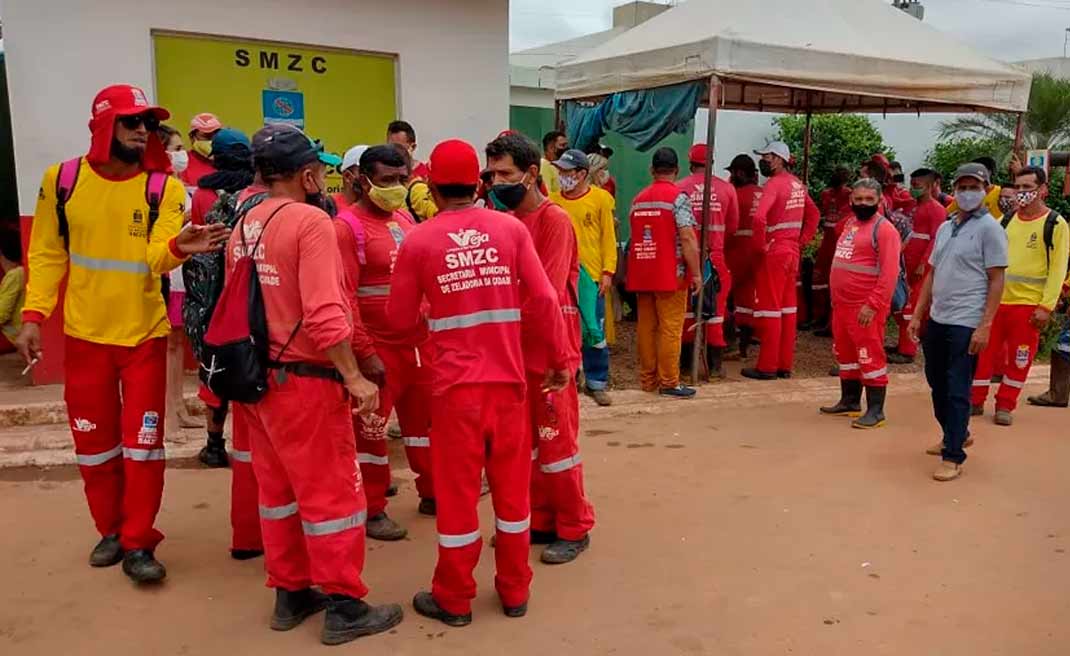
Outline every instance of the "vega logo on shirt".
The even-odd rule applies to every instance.
[[[475,247],[480,245],[489,241],[490,237],[487,233],[482,233],[474,229],[462,229],[454,233],[447,233],[449,237],[458,247],[463,248]]]

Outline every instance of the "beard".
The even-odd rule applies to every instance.
[[[110,154],[117,159],[126,164],[134,164],[140,162],[144,151],[144,147],[127,147],[116,139],[113,139]]]

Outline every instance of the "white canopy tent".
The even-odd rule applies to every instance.
[[[642,90],[704,80],[709,82],[703,105],[709,107],[705,188],[710,189],[717,109],[802,113],[807,115],[802,174],[808,178],[811,114],[822,113],[1016,112],[1020,115],[1016,142],[1021,140],[1021,116],[1028,104],[1032,76],[1025,71],[990,58],[880,0],[690,0],[557,67],[557,113],[563,100],[594,100],[617,92]],[[701,294],[697,296],[695,349],[692,376],[695,383],[705,361]],[[707,223],[703,220],[700,239],[701,261],[706,259]],[[704,197],[703,216],[709,216],[709,194]]]

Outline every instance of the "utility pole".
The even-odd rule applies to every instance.
[[[1068,49],[1068,45],[1070,45],[1070,27],[1066,27],[1064,34],[1064,40],[1063,57],[1067,59]]]

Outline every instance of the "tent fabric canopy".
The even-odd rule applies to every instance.
[[[721,108],[783,112],[859,112],[986,111],[1025,112],[1032,78],[1025,71],[990,58],[880,0],[748,0],[689,0],[557,68],[557,95],[558,99],[596,98],[622,91],[654,88],[718,76],[723,83]]]

